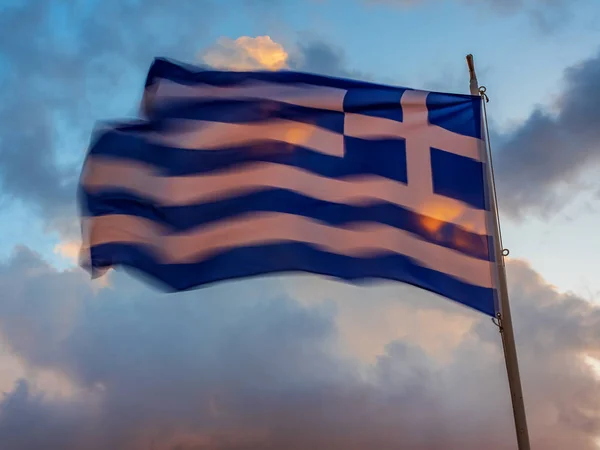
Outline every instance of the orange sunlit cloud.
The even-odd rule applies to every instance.
[[[75,241],[64,241],[57,244],[54,248],[54,253],[69,261],[73,263],[77,263],[79,256],[80,248],[80,244]]]
[[[81,255],[86,255],[86,250],[84,247],[83,254],[80,241],[70,240],[59,242],[54,248],[54,253],[73,265],[79,265]],[[93,288],[96,292],[104,288],[110,287],[110,278],[108,276],[112,269],[106,269],[102,274],[102,275],[90,280]]]
[[[257,70],[261,69],[274,70],[279,70],[287,67],[288,54],[282,45],[272,40],[270,36],[259,36],[255,37],[243,36],[234,40],[229,38],[222,38],[218,40],[216,45],[206,50],[201,56],[202,60],[213,67],[221,69],[240,70]]]

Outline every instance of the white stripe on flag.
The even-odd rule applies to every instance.
[[[299,83],[294,85],[262,82],[255,82],[234,86],[222,87],[205,84],[188,85],[175,83],[169,80],[163,79],[158,81],[155,94],[152,90],[147,91],[151,101],[158,101],[164,103],[169,100],[176,100],[188,102],[196,100],[204,101],[221,99],[238,100],[270,100],[299,106],[343,112],[344,97],[347,91],[343,89]]]
[[[164,234],[160,227],[146,219],[119,215],[99,216],[87,219],[86,227],[89,233],[89,246],[117,242],[147,245],[161,262],[174,264],[197,262],[236,247],[251,246],[289,242],[299,242],[311,244],[323,250],[352,257],[370,257],[392,253],[406,255],[426,267],[455,277],[467,283],[488,288],[493,287],[492,263],[467,256],[456,251],[421,240],[407,232],[383,224],[365,223],[356,224],[351,227],[333,227],[305,217],[279,213],[255,213],[244,217],[220,221],[182,234]]]
[[[152,167],[138,162],[100,157],[89,157],[81,180],[84,187],[92,193],[100,191],[105,188],[121,188],[151,199],[165,206],[182,206],[225,199],[273,188],[290,190],[312,198],[335,203],[354,205],[368,205],[380,201],[396,204],[436,220],[452,223],[477,234],[487,234],[487,212],[470,206],[460,201],[443,196],[413,190],[406,184],[375,175],[361,174],[338,179],[326,177],[294,167],[272,163],[258,162],[225,171],[203,175],[172,177],[160,177]]]
[[[216,150],[229,147],[248,145],[254,145],[271,141],[281,142],[305,147],[321,153],[333,156],[344,157],[344,140],[343,135],[314,125],[288,120],[273,120],[265,122],[240,124],[183,119],[178,119],[176,125],[177,129],[156,133],[145,134],[150,142],[183,149]]]

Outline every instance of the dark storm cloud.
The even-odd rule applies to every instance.
[[[1,195],[26,202],[41,212],[44,218],[65,231],[65,217],[75,216],[74,201],[79,164],[95,121],[134,112],[131,105],[135,105],[141,93],[144,74],[153,57],[164,54],[177,58],[193,58],[198,42],[212,22],[227,9],[217,9],[213,1],[179,0],[175,9],[158,0],[134,1],[111,0],[66,2],[49,0],[13,2],[12,6],[3,6],[0,15],[0,131],[0,179]]]
[[[563,26],[571,14],[571,9],[575,3],[567,0],[455,0],[455,2],[461,4],[474,8],[483,8],[486,13],[490,11],[504,16],[508,16],[520,13],[526,14],[530,19],[534,26],[544,32],[550,32]],[[396,6],[409,7],[420,5],[427,5],[434,6],[442,2],[438,0],[364,0],[366,3]]]
[[[61,450],[118,448],[128,450],[256,449],[363,448],[428,450],[438,448],[507,450],[514,448],[510,408],[498,335],[489,318],[476,316],[475,323],[442,363],[424,351],[418,339],[393,340],[370,368],[340,351],[338,314],[344,303],[303,306],[273,290],[267,296],[259,284],[229,285],[168,297],[139,287],[129,277],[114,277],[114,286],[95,293],[79,271],[58,272],[23,247],[0,270],[0,290],[8,294],[0,304],[0,332],[9,348],[29,367],[49,369],[67,376],[77,388],[71,397],[44,397],[29,381],[21,380],[0,404],[0,442],[11,442],[10,450],[57,449]],[[514,311],[526,398],[534,447],[557,450],[569,447],[585,450],[595,450],[594,438],[600,431],[600,420],[595,412],[600,396],[597,379],[581,358],[584,354],[600,354],[600,310],[576,297],[558,294],[524,263],[510,263]],[[408,291],[408,303],[417,305],[418,291]]]
[[[13,6],[5,6],[0,17],[0,80],[3,88],[0,98],[0,195],[7,199],[18,199],[38,211],[50,226],[72,236],[77,233],[73,222],[76,212],[74,205],[76,185],[81,161],[95,121],[137,114],[135,107],[141,94],[145,73],[154,57],[164,55],[180,60],[193,61],[208,28],[232,10],[212,1],[185,0],[177,2],[177,8],[170,7],[160,0],[140,1],[76,1],[68,3],[49,1],[19,1]],[[342,73],[341,60],[325,62],[324,57],[335,55],[324,43],[319,46],[312,44],[307,49],[305,70],[328,71],[338,74]],[[261,15],[262,10],[276,11],[280,2],[273,0],[245,1],[240,4],[250,20]]]
[[[296,52],[290,55],[289,65],[292,69],[337,77],[342,77],[366,80],[366,81],[390,83],[390,80],[378,78],[376,80],[371,74],[353,69],[343,48],[322,40],[312,38],[298,43],[298,47]]]
[[[566,69],[562,92],[553,112],[540,107],[533,111],[528,119],[509,133],[500,134],[492,130],[492,144],[496,155],[494,160],[501,209],[510,216],[517,218],[530,214],[545,216],[557,211],[581,190],[580,176],[582,172],[598,166],[600,162],[600,92],[600,53],[579,64]],[[312,40],[299,44],[298,51],[290,55],[289,66],[294,69],[336,76],[357,78],[394,84],[388,80],[372,80],[371,76],[351,69],[343,50],[323,41]],[[441,82],[429,82],[429,89],[455,90],[460,91],[458,82],[452,81],[447,77]]]
[[[566,70],[563,90],[557,103],[555,112],[550,112],[543,109],[536,109],[525,122],[509,134],[496,137],[501,143],[497,148],[498,155],[494,161],[497,173],[500,203],[504,210],[514,216],[520,216],[532,211],[544,215],[554,211],[565,204],[580,188],[580,177],[585,170],[593,170],[600,162],[600,62],[600,52],[593,57]]]
[[[20,6],[6,7],[0,17],[0,76],[3,87],[0,109],[0,179],[3,197],[21,200],[41,212],[47,224],[71,236],[76,236],[74,198],[80,162],[95,120],[122,116],[124,111],[135,113],[133,106],[139,100],[141,81],[153,57],[162,54],[185,60],[192,60],[205,28],[225,13],[210,2],[191,1],[179,2],[177,9],[167,8],[159,1],[133,2],[75,2],[68,6],[60,2],[22,2]],[[511,134],[496,139],[498,180],[502,208],[513,216],[551,211],[567,201],[582,169],[596,164],[598,155],[599,89],[596,80],[600,71],[600,57],[596,56],[567,72],[565,88],[556,114],[539,109]],[[320,40],[305,40],[290,57],[289,66],[295,69],[331,75],[371,79],[369,75],[350,69],[343,50]],[[262,2],[247,11],[267,8],[276,3]]]
[[[349,76],[350,72],[347,68],[347,64],[346,57],[342,49],[334,47],[323,41],[317,40],[312,40],[305,43],[299,43],[299,53],[290,57],[290,66],[304,71],[311,72],[333,76]]]

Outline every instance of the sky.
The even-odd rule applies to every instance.
[[[190,450],[203,449],[474,449],[505,450],[516,448],[510,402],[498,331],[487,317],[424,291],[390,282],[358,287],[308,275],[269,276],[224,283],[180,294],[163,294],[123,270],[94,281],[77,265],[80,232],[74,193],[91,132],[98,120],[135,117],[149,65],[157,55],[228,69],[293,69],[422,89],[468,94],[467,53],[474,54],[480,83],[487,87],[489,117],[504,244],[509,250],[508,278],[532,449],[600,449],[600,280],[596,272],[600,243],[596,226],[600,217],[600,55],[600,5],[597,0],[185,0],[174,2],[155,0],[0,0],[0,339],[0,442],[3,450],[60,449]]]

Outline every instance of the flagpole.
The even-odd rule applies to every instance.
[[[531,450],[530,444],[520,375],[512,320],[509,301],[505,264],[505,252],[501,244],[498,208],[496,199],[491,157],[491,151],[489,147],[489,138],[486,125],[486,148],[490,153],[488,160],[488,177],[490,190],[489,194],[494,232],[494,250],[496,261],[498,284],[499,310],[496,317],[502,341],[511,398],[517,441],[519,450]],[[470,77],[470,94],[481,97],[482,104],[487,100],[484,91],[480,91],[475,71],[473,57],[470,53],[466,56]],[[487,114],[483,117],[487,124]]]

